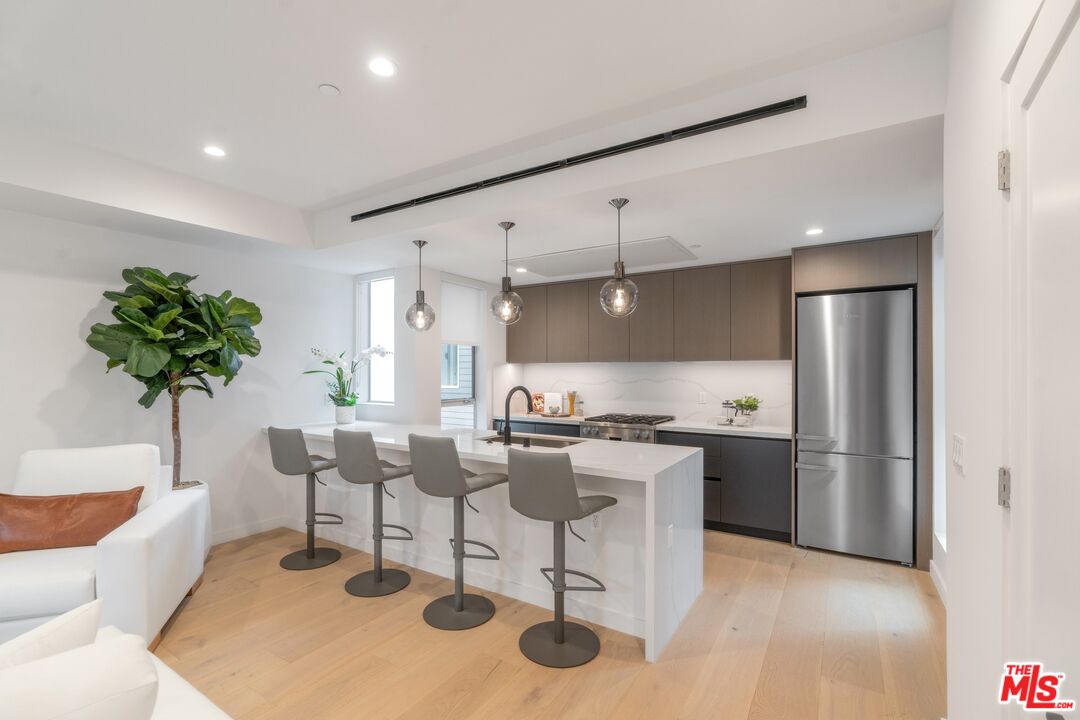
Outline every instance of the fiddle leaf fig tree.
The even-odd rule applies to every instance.
[[[172,405],[173,486],[179,486],[181,472],[180,397],[189,390],[201,392],[212,398],[214,393],[208,378],[223,378],[226,387],[242,367],[241,356],[256,357],[262,348],[252,329],[262,321],[260,307],[227,291],[218,296],[191,291],[189,284],[198,277],[175,272],[167,275],[154,268],[136,267],[123,270],[122,277],[128,286],[122,291],[105,291],[103,297],[115,303],[111,312],[117,323],[92,325],[87,344],[107,356],[106,371],[119,367],[146,387],[138,403],[149,409],[163,392],[167,392]]]

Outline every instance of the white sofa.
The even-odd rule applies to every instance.
[[[93,546],[0,553],[0,643],[98,597],[103,600],[101,626],[113,626],[151,642],[202,574],[211,538],[209,494],[205,485],[176,491],[171,490],[171,468],[160,465],[159,448],[148,443],[88,448],[28,451],[21,456],[11,493],[19,495],[53,495],[130,489],[140,485],[145,488],[135,516]]]

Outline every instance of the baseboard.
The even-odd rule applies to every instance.
[[[250,523],[224,530],[215,530],[212,534],[212,543],[215,545],[264,532],[288,525],[286,516],[278,516]]]
[[[932,557],[929,564],[929,571],[932,581],[943,604],[947,607],[946,594],[946,587],[945,580],[941,573],[938,565]]]
[[[486,572],[482,566],[486,563],[471,563],[467,569],[466,578],[468,584],[548,609],[553,608],[553,594],[550,586],[546,583],[533,586]],[[568,615],[641,638],[645,637],[645,620],[629,614],[597,606],[579,599],[591,593],[576,593],[565,596],[566,610]],[[448,550],[445,558],[420,555],[400,547],[393,547],[398,543],[384,543],[383,554],[385,559],[450,579],[454,576],[453,560]],[[335,527],[327,527],[318,529],[318,536],[369,553],[374,549],[370,538]],[[304,531],[303,524],[282,522],[284,526],[299,532]],[[538,567],[536,577],[542,581]]]

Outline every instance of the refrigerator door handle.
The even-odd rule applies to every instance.
[[[827,466],[796,462],[795,467],[799,469],[829,472],[833,473],[837,472],[837,468]]]
[[[796,433],[795,438],[798,440],[819,441],[824,442],[836,442],[836,438],[831,436],[813,435],[812,434]]]

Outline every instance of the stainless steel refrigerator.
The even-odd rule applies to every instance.
[[[796,457],[796,542],[800,545],[912,564],[914,556],[914,457],[915,377],[914,292],[910,289],[797,297],[796,305],[797,378]]]

